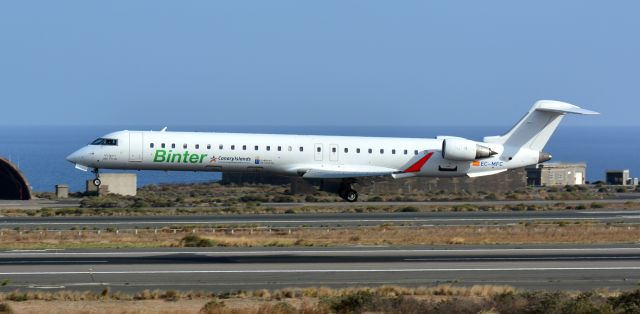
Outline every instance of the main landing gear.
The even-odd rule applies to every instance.
[[[353,189],[351,183],[349,183],[343,182],[343,184],[342,182],[338,191],[338,195],[343,199],[349,202],[356,202],[358,198],[358,192]]]
[[[101,184],[101,180],[99,178],[99,170],[98,168],[94,168],[94,170],[92,171],[95,175],[95,179],[93,180],[93,184],[97,187],[99,187]]]

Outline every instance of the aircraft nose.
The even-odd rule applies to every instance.
[[[77,164],[80,159],[81,155],[80,150],[77,150],[66,157],[66,161],[67,160],[72,163]]]

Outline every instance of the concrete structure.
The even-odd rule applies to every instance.
[[[30,200],[32,196],[30,187],[25,176],[21,173],[19,169],[8,160],[0,157],[0,199],[13,200]]]
[[[436,192],[440,191],[451,192],[460,192],[465,191],[473,193],[482,191],[485,192],[505,192],[520,188],[527,187],[526,172],[521,168],[490,176],[474,178],[465,177],[449,178],[412,178],[397,180],[380,181],[373,184],[364,186],[360,185],[359,188],[362,193],[371,195],[378,194],[400,194]],[[251,174],[247,173],[224,173],[222,183],[227,184],[232,183],[241,184],[245,183],[262,184],[287,185],[291,186],[290,192],[294,194],[314,194],[317,190],[312,184],[319,185],[319,182],[310,182],[297,177],[290,177],[266,175],[258,173]]]
[[[93,185],[92,180],[88,180],[86,184],[88,194],[90,192],[94,193],[99,192],[99,195],[116,194],[126,196],[135,196],[137,193],[137,178],[136,174],[130,173],[100,173],[99,178],[101,181],[100,191]]]
[[[630,173],[628,169],[624,169],[626,170],[608,170],[606,173],[606,184],[611,185],[627,185],[630,177]]]
[[[586,163],[545,163],[526,168],[527,174],[527,184],[535,186],[554,186],[577,185],[585,184],[586,176]]]
[[[628,184],[632,186],[636,186],[639,185],[639,178],[633,178],[629,179],[629,180]]]
[[[69,189],[68,185],[63,184],[59,184],[55,186],[55,191],[57,199],[58,198],[68,198],[69,190]]]

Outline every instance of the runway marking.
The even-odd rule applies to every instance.
[[[571,252],[592,251],[596,252],[605,251],[640,251],[640,247],[621,247],[619,248],[515,248],[511,249],[507,248],[495,249],[404,249],[400,250],[394,249],[338,250],[265,250],[243,251],[142,251],[120,252],[116,251],[104,252],[16,252],[10,251],[0,252],[0,256],[41,256],[45,255],[54,256],[121,256],[138,255],[142,256],[151,255],[167,255],[180,254],[209,255],[263,255],[286,254],[329,254],[370,253],[474,253],[497,252]]]
[[[33,285],[29,285],[28,288],[35,289],[63,289],[66,287],[62,285],[54,286],[43,286]]]
[[[36,249],[28,250],[14,249],[7,252],[15,252],[19,253],[26,252],[46,252],[59,251],[63,251],[63,249]]]
[[[71,260],[64,261],[54,260],[38,260],[36,261],[0,261],[0,264],[36,264],[45,263],[49,264],[54,263],[61,263],[59,264],[65,263],[70,264],[91,263],[108,263],[108,261],[102,260],[87,261]]]
[[[534,268],[467,268],[433,269],[420,268],[412,269],[290,269],[268,270],[164,270],[132,271],[53,271],[31,272],[0,272],[0,275],[6,276],[15,275],[97,275],[132,274],[225,274],[248,273],[368,273],[391,272],[470,272],[515,271],[573,271],[590,270],[594,271],[603,270],[640,270],[640,267],[536,267]]]
[[[402,260],[407,261],[456,261],[456,262],[463,261],[486,261],[490,260],[501,261],[505,260],[514,261],[538,261],[561,260],[630,260],[637,260],[640,256],[630,256],[625,257],[615,256],[594,256],[576,257],[572,256],[556,257],[547,257],[542,256],[538,257],[493,257],[461,258],[456,257],[448,258],[440,258],[436,257],[432,258],[407,258]]]

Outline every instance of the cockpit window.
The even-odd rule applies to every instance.
[[[100,145],[113,146],[117,146],[118,144],[118,140],[116,139],[98,138],[91,143],[91,145]]]

